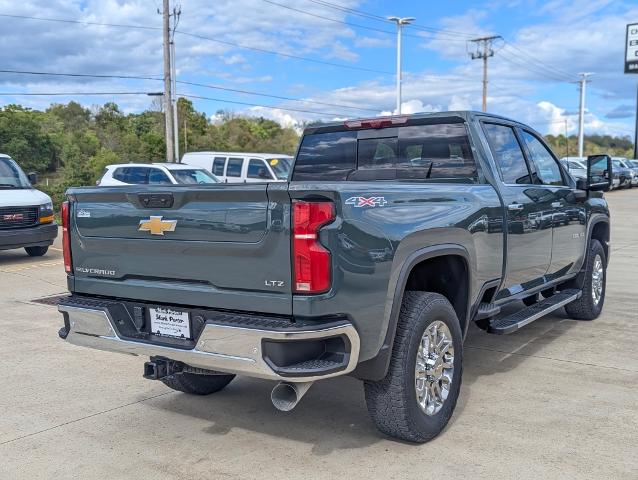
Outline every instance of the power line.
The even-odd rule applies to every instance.
[[[276,95],[266,93],[234,88],[187,81],[179,81],[178,79],[177,83],[186,85],[225,91],[277,99],[282,100],[321,105],[333,107],[352,109],[361,111],[378,112],[378,110],[374,109],[342,104],[325,102],[314,100]],[[0,73],[22,74],[27,75],[50,76],[92,78],[100,78],[131,79],[163,81],[163,78],[156,78],[148,76],[128,75],[106,75],[92,74],[45,72],[10,70],[0,70]]]
[[[519,47],[515,45],[504,39],[503,40],[505,46],[509,47],[516,50],[536,64],[545,69],[563,76],[573,79],[574,75],[566,71],[550,65],[527,52],[523,50]]]
[[[393,72],[379,70],[351,65],[337,63],[270,50],[241,44],[209,37],[179,30],[175,30],[175,33],[191,37],[214,42],[225,45],[279,56],[329,66],[347,69],[387,75],[392,75]],[[0,17],[25,19],[43,21],[68,23],[95,26],[102,26],[151,30],[162,30],[162,27],[156,27],[139,25],[91,22],[76,20],[28,16],[22,15],[0,14]]]
[[[350,65],[342,64],[290,54],[250,46],[222,40],[188,32],[178,30],[175,32],[183,35],[214,42],[226,45],[270,54],[309,62],[319,64],[348,69],[387,75],[393,75],[393,72],[378,70]]]
[[[160,76],[154,77],[149,76],[127,75],[97,74],[66,73],[43,72],[35,71],[7,70],[1,69],[0,73],[19,74],[26,75],[49,76],[76,77],[83,78],[92,78],[115,79],[128,79],[151,80],[159,81],[163,80]]]
[[[36,93],[32,92],[0,92],[0,96],[107,96],[111,95],[115,96],[136,95],[155,96],[157,94],[150,92],[124,92],[118,91],[120,92],[40,92]]]
[[[346,7],[323,0],[307,0],[313,3],[361,17],[382,22],[387,23],[387,19],[385,17],[367,12]],[[477,35],[478,34],[461,32],[416,24],[412,24],[411,28],[432,33],[436,33],[453,36],[469,38]]]
[[[523,60],[516,57],[510,57],[506,51],[501,51],[499,57],[512,64],[524,69],[528,71],[552,80],[560,82],[568,82],[572,80],[569,78],[563,77],[555,73],[544,70],[527,63]]]
[[[8,14],[0,14],[0,17],[9,18],[34,20],[52,22],[57,22],[73,24],[78,24],[90,26],[103,26],[123,28],[127,28],[149,30],[161,30],[161,27],[157,27],[140,25],[110,23],[84,21],[78,20],[53,18]]]
[[[378,113],[378,110],[369,108],[359,107],[349,105],[332,103],[296,98],[264,93],[213,85],[204,84],[195,82],[185,81],[177,81],[177,83],[186,85],[219,90],[231,92],[265,97],[282,100],[321,105],[333,107],[352,109],[363,111],[366,111]]]
[[[181,94],[182,97],[190,98],[213,101],[224,103],[236,104],[240,105],[258,107],[266,108],[274,110],[280,110],[297,112],[314,114],[326,116],[343,117],[343,114],[332,113],[316,111],[281,107],[246,102],[234,101],[216,98],[195,95],[187,94]]]
[[[328,21],[349,26],[392,35],[396,35],[396,33],[392,31],[382,29],[359,24],[341,20],[332,18],[317,14],[304,10],[285,5],[269,0],[261,0],[264,2],[276,6],[300,13],[317,18]],[[403,34],[405,36],[409,36],[415,38],[421,39],[423,38],[416,35]]]

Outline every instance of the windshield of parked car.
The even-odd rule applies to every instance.
[[[17,164],[12,159],[4,157],[6,158],[0,158],[0,189],[23,189],[31,187],[29,180]]]
[[[623,166],[620,160],[612,160],[613,167],[616,168],[623,168]]]
[[[633,167],[636,168],[638,168],[638,160],[631,160],[627,162]]]
[[[219,183],[219,179],[203,169],[176,169],[170,171],[178,184],[210,184]]]
[[[568,163],[569,169],[586,169],[586,168],[582,163],[575,161],[569,161]]]
[[[292,163],[290,158],[272,158],[266,160],[279,180],[287,180],[289,175]]]

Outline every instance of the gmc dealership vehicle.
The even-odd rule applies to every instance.
[[[58,233],[58,227],[54,220],[53,206],[49,196],[33,188],[32,184],[36,182],[36,174],[30,174],[28,178],[18,165],[9,156],[0,154],[0,250],[24,248],[29,256],[39,257],[45,254]]]
[[[65,321],[59,335],[72,344],[149,357],[143,375],[190,394],[211,394],[224,388],[237,374],[280,381],[271,394],[275,407],[290,411],[316,380],[348,374],[363,380],[369,413],[380,430],[399,439],[422,443],[436,436],[450,419],[459,395],[463,365],[463,340],[472,321],[490,334],[508,334],[563,306],[570,318],[592,320],[600,314],[604,301],[609,248],[609,212],[601,191],[610,187],[611,159],[604,155],[588,158],[588,178],[576,181],[568,175],[537,132],[516,121],[467,111],[348,121],[309,128],[304,132],[289,182],[195,186],[74,188],[68,191],[62,214],[65,267],[71,294],[58,304]]]

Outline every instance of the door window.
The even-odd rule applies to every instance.
[[[226,159],[225,157],[215,157],[213,163],[212,169],[212,173],[217,176],[223,176],[224,174],[224,170]]]
[[[507,184],[532,184],[531,176],[520,145],[512,128],[508,126],[485,123],[484,129],[494,157],[500,171],[503,182]]]
[[[162,170],[155,168],[151,168],[149,173],[148,182],[150,184],[172,184],[172,183],[166,174]]]
[[[531,160],[536,168],[536,176],[538,183],[546,185],[564,185],[563,179],[557,162],[553,156],[548,150],[540,141],[540,140],[530,133],[526,131],[522,131],[522,137],[528,149]]]
[[[128,167],[124,168],[119,168],[113,173],[113,178],[122,182],[130,184],[144,184],[148,183],[149,168],[143,167]]]
[[[244,159],[242,158],[230,158],[227,165],[226,170],[226,177],[241,177],[242,168]]]
[[[269,172],[267,167],[264,161],[259,159],[250,159],[248,167],[247,178],[265,180],[272,180],[272,176]]]

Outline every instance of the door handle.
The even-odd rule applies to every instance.
[[[561,208],[563,206],[562,202],[558,201],[559,202],[552,202],[551,205],[552,208]]]
[[[524,209],[524,205],[518,203],[508,204],[508,210],[513,211],[520,211]]]

